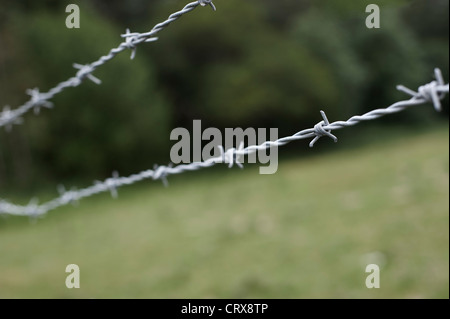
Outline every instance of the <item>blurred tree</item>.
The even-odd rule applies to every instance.
[[[155,60],[159,66],[160,78],[166,88],[175,108],[174,113],[178,115],[177,124],[186,126],[194,118],[201,118],[217,126],[256,126],[276,125],[285,130],[297,129],[300,123],[306,123],[313,118],[317,121],[318,117],[317,105],[325,105],[337,98],[337,89],[333,85],[329,71],[310,53],[309,49],[291,41],[286,34],[279,33],[264,21],[264,11],[260,4],[231,0],[220,4],[221,14],[212,14],[206,11],[198,12],[195,19],[183,20],[177,28],[167,30],[160,45],[152,49]],[[324,89],[317,90],[318,86]]]
[[[50,176],[69,177],[81,176],[93,178],[110,174],[113,169],[118,169],[124,173],[129,173],[141,168],[148,168],[150,162],[168,158],[162,154],[168,154],[169,118],[169,110],[164,100],[155,88],[152,65],[138,55],[134,61],[130,61],[128,53],[124,53],[94,73],[104,82],[99,86],[89,81],[74,89],[68,89],[54,99],[55,109],[50,111],[43,111],[42,115],[31,119],[27,116],[25,125],[14,129],[22,133],[0,134],[0,147],[10,144],[13,149],[7,152],[15,154],[14,148],[20,148],[20,145],[6,142],[26,133],[26,139],[33,155],[33,167],[39,167]],[[18,14],[14,17],[14,23],[10,30],[12,45],[20,53],[13,58],[15,66],[6,74],[18,74],[32,68],[34,81],[22,77],[18,78],[19,83],[6,82],[4,90],[37,86],[45,90],[74,74],[76,70],[72,68],[72,63],[76,62],[81,64],[93,61],[121,42],[119,30],[85,10],[82,19],[83,27],[77,30],[66,29],[60,15],[38,12],[30,16]],[[9,160],[13,162],[20,161],[19,154]],[[26,96],[22,93],[17,95],[23,103]],[[32,28],[24,28],[23,25],[32,25]]]
[[[125,53],[94,73],[104,81],[99,87],[89,81],[75,89],[70,89],[54,99],[55,109],[38,116],[26,115],[26,125],[13,130],[12,134],[0,133],[0,183],[10,186],[13,179],[27,185],[43,176],[60,180],[75,177],[93,179],[108,175],[116,168],[124,175],[149,167],[154,162],[167,161],[170,147],[169,130],[176,126],[190,127],[193,119],[203,119],[208,126],[225,127],[278,127],[283,135],[311,125],[320,120],[319,109],[325,109],[331,120],[340,119],[378,107],[383,107],[406,96],[394,90],[399,82],[414,88],[428,80],[434,67],[441,67],[448,79],[448,0],[380,0],[376,2],[382,8],[381,29],[370,30],[365,27],[366,6],[374,1],[334,0],[247,0],[217,1],[218,13],[204,7],[190,13],[162,32],[157,43],[140,46],[134,62]],[[188,3],[180,0],[108,0],[62,0],[24,1],[0,0],[0,104],[19,105],[25,101],[24,90],[36,86],[46,90],[75,73],[71,63],[90,63],[123,40],[119,36],[128,26],[134,31],[145,31]],[[65,6],[72,2],[79,4],[82,12],[81,30],[65,29]],[[432,108],[421,108],[387,118],[392,124],[402,120],[436,118]]]
[[[148,17],[148,10],[159,1],[137,0],[129,0],[125,1],[121,0],[91,0],[93,5],[97,8],[97,11],[107,17],[114,22],[119,23],[123,25],[127,25],[132,26],[142,22]]]
[[[243,126],[272,125],[291,131],[318,119],[318,105],[326,105],[337,99],[338,92],[332,81],[330,72],[305,48],[292,42],[288,42],[266,33],[264,38],[253,42],[247,56],[238,63],[221,64],[211,67],[204,80],[200,106],[204,108],[202,114],[220,124]],[[283,57],[279,58],[280,52],[283,52]]]
[[[251,0],[256,5],[261,6],[264,10],[264,14],[266,22],[271,24],[277,28],[285,31],[289,30],[290,26],[295,23],[298,16],[299,12],[303,12],[309,8],[314,1],[310,0],[279,0],[275,1],[271,0]]]
[[[404,1],[380,2],[382,24],[380,29],[366,29],[365,24],[366,15],[365,7],[370,1],[364,1],[355,6],[351,6],[349,1],[344,0],[332,3],[327,1],[314,4],[311,9],[301,13],[298,19],[298,26],[294,30],[294,34],[299,42],[308,47],[334,74],[334,82],[338,86],[341,93],[340,97],[333,106],[333,110],[337,111],[340,118],[353,114],[366,112],[374,108],[389,106],[393,101],[408,97],[399,93],[395,89],[397,84],[406,83],[414,88],[428,80],[434,67],[439,65],[441,59],[437,59],[433,63],[429,63],[424,59],[426,47],[421,46],[418,40],[403,21],[401,13],[405,8]],[[412,111],[401,115],[387,118],[388,121],[398,121],[402,119],[414,119],[423,120],[423,114]]]
[[[387,7],[383,9],[383,23],[380,29],[369,29],[360,28],[361,32],[356,28],[352,38],[352,46],[360,58],[367,72],[367,83],[366,87],[362,92],[364,96],[360,110],[364,112],[377,107],[388,105],[400,98],[409,98],[402,93],[397,92],[395,89],[398,84],[404,84],[416,88],[428,81],[432,81],[432,70],[437,65],[426,65],[424,58],[424,51],[426,48],[421,47],[413,33],[405,25],[401,19],[400,13],[399,9]],[[399,117],[395,116],[387,119],[397,121],[401,119],[406,119],[411,115],[410,119],[414,117],[414,112],[407,112]]]
[[[362,102],[363,96],[363,90],[367,84],[368,70],[363,64],[360,57],[354,49],[351,37],[356,31],[350,32],[348,25],[348,19],[343,19],[326,11],[320,10],[316,8],[311,8],[306,12],[301,14],[297,20],[297,24],[293,27],[292,36],[292,40],[302,46],[308,49],[332,75],[332,82],[338,92],[333,100],[322,107],[326,107],[331,118],[346,118],[358,112]],[[328,94],[324,90],[320,90],[322,94]]]

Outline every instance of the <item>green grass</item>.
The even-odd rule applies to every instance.
[[[190,174],[172,178],[169,189],[151,182],[123,189],[118,200],[102,195],[82,201],[79,206],[62,208],[33,224],[21,219],[9,218],[0,222],[0,298],[132,298],[412,298],[449,298],[449,145],[448,127],[436,131],[343,151],[281,162],[277,175],[260,176],[255,168],[213,171],[209,174]],[[381,266],[381,288],[368,290],[365,286],[365,265],[375,262]],[[68,290],[65,286],[65,266],[73,262],[81,267],[81,288]]]

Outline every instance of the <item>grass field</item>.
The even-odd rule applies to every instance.
[[[447,128],[354,149],[280,162],[278,174],[267,176],[259,175],[256,167],[214,171],[209,174],[189,174],[171,179],[169,189],[151,182],[123,189],[118,200],[113,200],[106,194],[82,201],[79,206],[59,209],[36,223],[10,218],[0,221],[0,298],[266,298],[449,298],[449,136]],[[72,263],[79,264],[81,271],[81,288],[68,290],[65,286],[65,266]],[[368,263],[377,263],[381,269],[381,289],[367,289],[365,268]]]

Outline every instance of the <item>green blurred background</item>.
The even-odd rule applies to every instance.
[[[221,168],[172,178],[168,190],[149,183],[123,189],[117,202],[104,195],[84,201],[77,207],[62,208],[34,225],[22,218],[0,218],[0,297],[270,297],[274,298],[343,297],[448,298],[448,100],[444,102],[444,112],[437,115],[432,106],[418,107],[387,118],[336,133],[341,141],[336,145],[324,138],[312,152],[302,141],[280,150],[280,171],[273,176],[259,176],[255,166],[236,172]],[[449,2],[445,0],[392,1],[308,0],[216,0],[217,13],[208,8],[198,8],[160,33],[158,42],[139,46],[136,59],[131,62],[127,51],[93,73],[104,82],[99,86],[89,81],[54,98],[55,109],[42,111],[39,116],[25,115],[25,123],[9,133],[0,130],[0,197],[24,203],[36,193],[44,200],[54,197],[56,184],[87,186],[94,180],[107,178],[115,170],[125,176],[170,160],[170,131],[179,126],[191,128],[193,119],[201,119],[203,127],[278,127],[280,136],[291,134],[320,122],[319,110],[324,109],[331,121],[341,120],[406,98],[394,88],[399,83],[414,89],[432,80],[433,69],[439,66],[448,80],[449,58]],[[142,0],[112,1],[0,0],[0,104],[14,107],[26,101],[25,89],[37,87],[44,91],[75,74],[72,63],[90,63],[119,44],[126,28],[143,33],[188,3],[181,0]],[[363,264],[375,255],[382,267],[382,289],[366,290]],[[82,289],[74,291],[64,288],[65,264],[79,263],[82,273]],[[81,29],[67,29],[65,8],[71,2],[81,6]],[[372,2],[381,7],[381,29],[367,29],[365,7]]]

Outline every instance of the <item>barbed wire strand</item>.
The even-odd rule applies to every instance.
[[[440,69],[435,69],[436,80],[420,87],[417,92],[400,85],[396,88],[412,97],[408,100],[400,101],[386,108],[376,109],[362,115],[353,116],[346,121],[338,121],[330,123],[322,110],[321,113],[323,120],[311,128],[303,130],[291,136],[281,138],[275,141],[268,141],[258,145],[254,145],[244,148],[242,142],[238,149],[232,148],[225,151],[223,146],[219,146],[220,156],[214,157],[202,162],[197,162],[175,166],[156,166],[152,169],[148,170],[126,177],[120,177],[116,171],[113,176],[101,182],[95,182],[92,186],[79,190],[73,189],[68,191],[63,187],[59,188],[60,196],[39,206],[36,199],[32,199],[28,205],[22,206],[0,200],[0,215],[6,215],[27,216],[37,218],[59,207],[72,203],[76,203],[81,199],[105,192],[110,192],[113,197],[117,197],[117,189],[122,186],[129,185],[148,179],[162,180],[166,186],[168,175],[180,174],[189,171],[195,171],[222,163],[227,164],[230,168],[236,165],[242,168],[241,157],[271,148],[282,146],[294,141],[313,138],[310,144],[311,148],[322,137],[326,136],[337,142],[337,137],[331,133],[333,131],[356,125],[361,122],[378,119],[383,116],[400,112],[414,106],[425,104],[431,102],[434,106],[435,110],[439,112],[442,108],[441,101],[449,92],[449,83],[445,84]]]
[[[158,40],[155,35],[167,27],[182,16],[189,12],[193,11],[196,7],[209,5],[216,10],[212,0],[199,0],[188,4],[181,10],[175,13],[171,14],[167,20],[154,26],[153,29],[145,33],[133,33],[128,29],[120,36],[125,39],[119,46],[110,50],[108,54],[101,57],[96,61],[85,65],[74,63],[73,67],[78,70],[76,75],[65,81],[59,83],[47,92],[40,92],[38,88],[33,89],[29,89],[25,92],[31,97],[28,101],[15,109],[11,109],[7,104],[0,113],[0,127],[5,127],[6,131],[11,131],[14,125],[23,124],[22,116],[33,109],[37,116],[42,108],[51,109],[54,105],[49,101],[67,88],[80,86],[86,78],[97,84],[101,84],[101,80],[95,77],[92,73],[101,66],[114,58],[120,53],[126,50],[131,50],[131,59],[135,58],[137,45],[146,42],[153,42]]]

